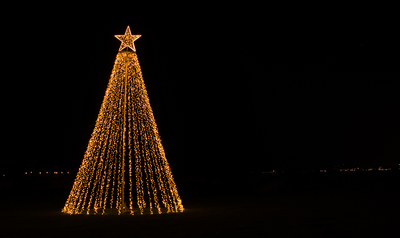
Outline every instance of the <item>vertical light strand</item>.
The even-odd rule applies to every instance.
[[[157,150],[159,151],[163,167],[164,167],[164,178],[169,185],[169,189],[167,189],[169,203],[174,205],[175,212],[179,211],[183,211],[183,207],[181,204],[179,196],[177,193],[176,187],[171,174],[168,163],[166,160],[164,152],[157,129],[155,125],[154,118],[150,105],[146,89],[143,81],[139,64],[137,58],[135,66],[138,68],[137,73],[139,82],[138,84],[140,88],[139,91],[142,93],[145,105],[149,105],[145,108],[148,110],[147,118],[154,122],[154,128],[153,126],[154,131],[155,139],[157,143]]]
[[[126,142],[126,121],[127,93],[128,63],[129,61],[126,54],[124,54],[124,65],[125,69],[124,74],[124,91],[123,95],[124,99],[123,112],[123,137],[122,164],[122,186],[121,191],[122,189],[121,204],[122,208],[125,208],[126,204],[125,199],[125,170]],[[121,214],[120,210],[118,214]]]
[[[145,156],[147,166],[147,170],[149,175],[150,186],[155,207],[157,208],[158,212],[160,212],[157,195],[157,191],[155,188],[155,184],[152,165],[151,158],[151,152],[149,143],[149,139],[147,136],[147,129],[145,121],[144,123],[144,129],[145,127],[144,134],[144,140],[143,140],[145,147],[145,152],[146,158]],[[151,215],[153,212],[154,211],[151,211]]]
[[[110,140],[112,137],[112,127],[111,127],[108,134],[103,150],[104,154],[102,154],[104,158],[103,161],[102,167],[99,171],[100,179],[99,177],[100,182],[98,186],[98,189],[96,193],[96,197],[94,206],[95,208],[96,214],[99,207],[100,209],[102,208],[103,194],[107,172],[108,166],[109,150],[110,149],[106,148],[110,146]]]
[[[143,214],[145,207],[146,209],[147,204],[145,200],[145,187],[144,183],[146,182],[146,187],[148,188],[146,167],[145,164],[145,159],[143,151],[143,144],[140,139],[142,136],[141,127],[142,123],[141,122],[140,109],[141,105],[140,96],[139,85],[137,84],[136,73],[133,78],[133,86],[132,84],[133,91],[134,107],[133,114],[135,118],[133,119],[135,130],[135,136],[136,134],[134,145],[135,150],[135,154],[136,160],[135,158],[136,172],[135,171],[136,179],[136,183],[138,204],[141,214]],[[148,204],[151,206],[151,199]],[[135,62],[134,57],[131,62]],[[143,172],[145,177],[143,182]],[[136,67],[134,71],[137,71]],[[150,211],[152,207],[150,206]]]
[[[140,146],[140,152],[142,160],[139,164],[144,164],[142,165],[140,170],[144,172],[144,182],[147,186],[145,187],[143,183],[143,191],[144,193],[144,188],[146,188],[147,195],[149,206],[149,210],[150,214],[153,214],[152,201],[151,191],[149,183],[150,177],[150,172],[147,163],[147,152],[145,134],[144,118],[143,111],[144,103],[142,99],[142,95],[140,82],[137,76],[137,74],[135,78],[134,84],[136,88],[136,98],[135,96],[136,101],[135,106],[136,104],[136,113],[138,125],[138,130],[140,138],[140,141],[138,141]],[[134,62],[136,62],[136,58],[135,56]],[[143,198],[144,200],[144,195]]]
[[[118,178],[118,185],[117,202],[116,207],[118,210],[118,214],[122,214],[122,209],[124,198],[123,200],[124,192],[124,178],[125,174],[124,171],[125,163],[124,165],[125,147],[125,134],[124,136],[125,131],[124,127],[125,117],[125,106],[126,102],[124,93],[122,93],[122,97],[124,101],[123,105],[121,109],[122,111],[120,112],[123,118],[120,132],[121,136],[119,159]],[[118,54],[120,55],[120,57],[119,80],[124,86],[123,85],[124,91],[122,92],[126,91],[125,88],[126,88],[125,79],[126,71],[125,56],[122,52]]]
[[[119,168],[121,155],[122,155],[121,151],[120,140],[122,140],[121,132],[119,133],[122,129],[121,127],[123,119],[122,111],[123,105],[123,98],[121,94],[123,90],[124,85],[121,81],[121,70],[123,59],[122,55],[118,52],[116,62],[114,67],[113,72],[111,77],[117,82],[119,82],[119,98],[118,117],[115,123],[119,129],[116,133],[116,142],[114,146],[115,152],[113,171],[111,195],[110,204],[110,209],[112,209],[115,201],[115,208],[118,209],[119,199],[118,200],[119,194],[119,174],[116,173]]]
[[[153,199],[158,213],[161,214],[161,212],[158,201],[158,195],[155,183],[156,183],[155,179],[153,178],[155,177],[153,169],[154,158],[152,157],[154,149],[153,151],[151,140],[151,135],[148,133],[152,132],[149,129],[148,122],[146,119],[143,123],[145,128],[144,141],[146,153],[147,164],[149,173],[150,183],[151,188],[153,193]],[[149,118],[146,112],[147,107],[143,108],[142,109],[142,113],[144,114],[145,118]],[[143,104],[147,106],[149,105]]]
[[[139,125],[138,126],[139,130],[139,134],[141,137],[142,138],[140,142],[141,148],[141,156],[143,159],[143,169],[145,176],[146,189],[148,197],[149,206],[150,214],[154,213],[153,212],[152,209],[152,205],[151,192],[149,184],[149,173],[147,163],[147,159],[145,143],[144,138],[144,130],[145,130],[144,126],[141,112],[138,112],[138,121]]]
[[[90,141],[81,166],[79,170],[72,189],[68,200],[66,205],[63,210],[65,212],[70,214],[74,214],[79,213],[79,206],[82,200],[82,194],[84,194],[88,191],[87,184],[91,185],[90,184],[90,180],[88,180],[88,173],[91,171],[87,168],[95,163],[92,158],[91,160],[89,155],[93,154],[92,150],[97,148],[98,144],[96,140],[90,140]],[[104,125],[99,122],[102,118],[102,115],[100,111],[92,137],[93,138],[99,135],[98,130]]]
[[[127,109],[126,113],[128,122],[127,121],[128,127],[128,148],[129,168],[129,207],[131,215],[134,215],[133,206],[133,197],[132,190],[133,192],[132,173],[132,122],[131,120],[132,118],[131,112],[132,114],[132,107],[133,103],[131,101],[131,95],[130,91],[132,90],[132,87],[128,87],[129,93],[128,91],[126,92],[127,102]],[[129,74],[128,72],[129,85],[132,85],[132,79],[133,81],[132,75],[134,75],[134,72],[132,72],[132,68],[131,64],[127,64],[129,65]],[[131,60],[130,58],[129,61]]]
[[[115,113],[115,104],[117,104],[117,100],[114,100],[114,95],[118,95],[118,82],[115,80],[111,80],[111,85],[110,90],[112,93],[108,95],[107,100],[108,98],[109,106],[107,111],[106,124],[107,125],[102,135],[106,135],[101,139],[102,143],[102,149],[100,155],[100,159],[98,165],[95,182],[93,185],[92,193],[88,205],[88,209],[90,209],[90,204],[94,195],[94,211],[97,215],[97,211],[100,205],[101,207],[100,201],[102,201],[102,196],[104,185],[104,180],[102,174],[106,172],[106,162],[109,150],[108,151],[109,144],[109,140],[113,124],[112,118]]]
[[[77,185],[75,190],[80,190],[80,195],[74,194],[74,187],[71,192],[74,198],[74,203],[72,209],[71,207],[67,213],[74,214],[81,213],[84,208],[85,200],[88,193],[90,189],[91,177],[93,170],[90,169],[97,163],[97,159],[96,153],[100,148],[101,140],[99,141],[96,139],[103,134],[100,133],[105,124],[102,123],[104,116],[104,110],[101,110],[107,107],[108,102],[107,97],[109,91],[111,87],[111,81],[107,87],[105,99],[103,101],[102,105],[93,133],[83,160],[82,165],[79,171],[75,181],[74,186]],[[81,210],[78,209],[82,201],[83,199],[83,204]],[[82,195],[84,197],[82,200]]]
[[[137,73],[135,78],[136,80],[136,85],[138,85],[138,93],[137,97],[140,101],[139,105],[140,113],[139,111],[142,127],[144,127],[144,134],[142,134],[142,141],[144,149],[144,164],[146,168],[145,172],[147,171],[146,175],[146,180],[147,184],[150,179],[150,184],[153,195],[153,199],[158,212],[158,213],[162,213],[161,212],[158,201],[158,195],[155,183],[153,170],[152,165],[152,160],[153,148],[151,148],[152,143],[151,142],[151,135],[147,134],[149,133],[148,124],[149,118],[147,114],[148,109],[151,105],[148,103],[146,90],[144,88],[144,83],[142,79],[140,67],[138,63],[137,57],[136,53],[133,53],[134,59],[134,66]],[[150,189],[147,185],[149,197],[151,200]]]
[[[99,202],[99,207],[102,208],[102,214],[105,214],[107,200],[108,196],[108,192],[111,174],[112,174],[113,160],[114,156],[113,146],[115,138],[115,133],[114,128],[112,128],[108,151],[106,159],[106,161],[104,173],[102,180],[102,184],[101,191],[99,198],[100,204]],[[104,191],[104,195],[103,197],[103,193]]]
[[[106,207],[107,203],[108,195],[109,188],[112,176],[112,169],[114,166],[115,162],[115,158],[117,155],[116,150],[116,146],[118,138],[118,131],[120,130],[118,120],[119,116],[120,118],[119,108],[121,108],[122,104],[122,99],[120,98],[115,97],[114,99],[116,108],[114,109],[115,113],[113,116],[113,123],[110,144],[109,146],[107,160],[109,164],[107,174],[105,175],[107,180],[105,191],[103,206],[103,214],[105,214]],[[121,84],[117,85],[119,89],[119,91],[117,92],[120,92],[121,88]],[[120,93],[118,93],[116,95],[120,95]],[[110,205],[111,209],[112,205]],[[111,196],[113,195],[112,193]],[[102,205],[101,203],[100,206]]]
[[[107,88],[106,95],[102,105],[96,125],[98,124],[102,126],[95,129],[89,144],[88,151],[89,152],[85,154],[85,158],[93,163],[86,163],[86,170],[89,170],[87,174],[85,175],[85,179],[88,181],[86,187],[85,192],[80,199],[79,202],[80,203],[82,200],[82,205],[81,210],[78,211],[79,214],[86,210],[89,215],[89,208],[85,209],[86,200],[88,195],[91,191],[92,179],[96,171],[93,169],[97,163],[101,149],[102,141],[104,135],[103,131],[106,128],[107,124],[103,123],[105,119],[104,109],[108,107],[109,101],[107,96],[112,86],[112,82],[110,82]],[[92,147],[94,151],[90,151]],[[79,208],[79,204],[78,204],[77,208]]]
[[[181,212],[184,210],[182,204],[181,200],[178,194],[174,180],[168,163],[166,159],[163,147],[161,143],[161,141],[157,128],[155,124],[154,116],[151,109],[148,96],[147,97],[147,92],[143,81],[141,77],[142,83],[141,82],[142,87],[142,91],[145,96],[146,104],[149,105],[148,110],[149,110],[149,114],[148,115],[154,123],[153,129],[154,131],[156,141],[158,146],[157,146],[160,154],[160,158],[164,167],[165,177],[169,185],[173,203],[175,208],[175,212]]]
[[[141,214],[143,214],[144,210],[142,210],[146,207],[146,203],[144,199],[144,188],[142,168],[141,161],[141,153],[139,139],[139,126],[137,108],[138,107],[136,102],[137,94],[137,85],[133,82],[135,82],[133,79],[132,92],[131,90],[132,102],[132,111],[131,115],[132,119],[132,133],[133,131],[132,137],[134,150],[135,160],[135,172],[136,190],[137,204],[139,208]]]
[[[169,203],[168,202],[168,197],[166,193],[166,189],[163,182],[161,171],[162,169],[160,164],[158,160],[158,155],[159,155],[158,151],[157,147],[158,148],[154,138],[154,137],[158,135],[154,133],[154,123],[151,123],[151,128],[152,136],[152,140],[150,140],[152,148],[152,156],[153,160],[152,161],[154,166],[160,193],[164,207],[167,209],[167,213],[171,211],[171,207]]]

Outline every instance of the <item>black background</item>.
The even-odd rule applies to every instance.
[[[212,5],[170,5],[149,7],[138,5],[130,6],[119,3],[112,5],[84,7],[78,6],[42,6],[36,5],[10,8],[12,17],[3,20],[2,106],[3,142],[0,170],[4,173],[21,173],[25,171],[64,170],[77,172],[93,129],[120,43],[113,35],[123,35],[128,24],[133,34],[143,35],[135,43],[146,86],[164,147],[173,172],[178,174],[213,171],[253,171],[328,168],[338,163],[353,166],[396,166],[399,161],[399,91],[400,87],[398,64],[399,48],[398,25],[394,15],[374,9],[320,6],[307,11],[292,6],[290,10],[286,7],[246,5],[232,5],[220,7]]]

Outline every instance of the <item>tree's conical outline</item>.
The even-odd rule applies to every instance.
[[[163,209],[167,212],[180,212],[184,210],[162,145],[143,79],[136,52],[128,50],[118,52],[113,69],[94,129],[81,165],[77,174],[73,187],[62,211],[69,214],[99,214],[114,213],[121,214],[127,212],[133,215],[136,209],[141,214],[148,212],[153,215],[153,210],[160,214]],[[125,199],[129,199],[127,206]],[[128,182],[128,188],[124,185]]]

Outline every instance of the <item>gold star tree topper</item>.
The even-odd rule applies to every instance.
[[[115,37],[121,41],[121,44],[119,50],[120,51],[126,48],[127,47],[131,49],[135,52],[136,52],[135,46],[134,45],[134,41],[138,39],[141,35],[132,35],[130,29],[129,25],[126,30],[124,35],[115,35]]]

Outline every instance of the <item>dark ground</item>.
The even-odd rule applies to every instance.
[[[210,237],[366,237],[383,237],[394,234],[399,228],[400,173],[396,171],[380,172],[374,172],[291,174],[258,174],[234,176],[207,175],[187,177],[176,177],[178,187],[186,210],[179,214],[120,216],[112,215],[104,216],[66,215],[60,212],[72,185],[73,176],[55,177],[27,177],[18,179],[2,178],[1,184],[0,237]]]

